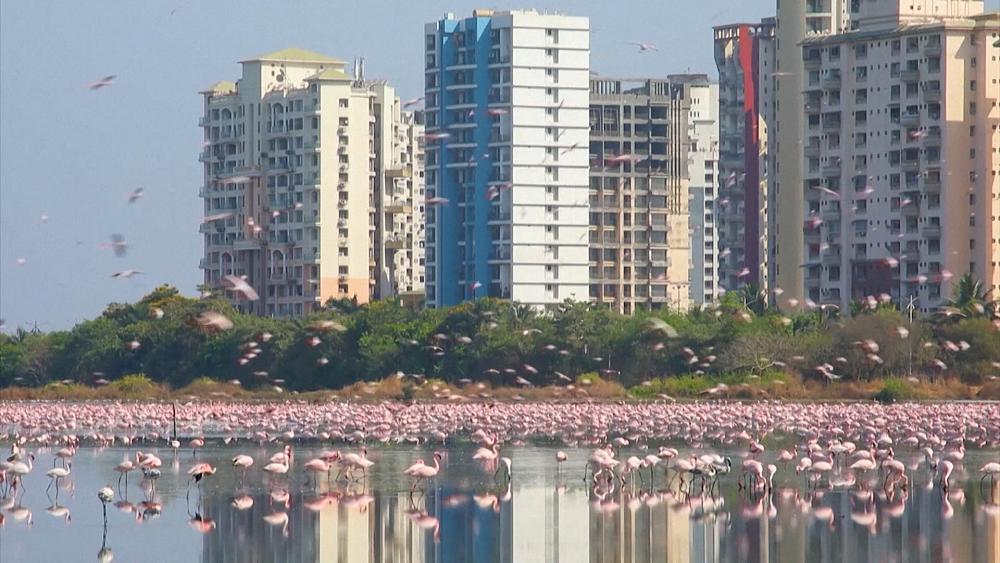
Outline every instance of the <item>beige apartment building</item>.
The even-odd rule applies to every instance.
[[[690,306],[690,242],[688,224],[688,115],[690,107],[682,84],[672,85],[668,80],[593,78],[590,82],[590,299],[629,315],[639,309],[671,308],[685,310]]]
[[[1000,152],[1000,108],[996,107],[1000,94],[1000,12],[984,13],[982,0],[865,0],[852,15],[852,31],[807,38],[800,45],[806,73],[804,90],[805,140],[803,159],[805,289],[809,300],[845,307],[864,296],[886,294],[905,306],[911,297],[922,311],[932,310],[950,297],[952,283],[967,272],[995,291],[1000,280],[998,242],[1000,235]]]
[[[804,286],[802,262],[803,240],[799,223],[804,209],[802,148],[805,125],[802,109],[805,74],[800,44],[803,40],[845,31],[850,28],[851,8],[857,8],[859,3],[846,0],[785,0],[777,3],[774,33],[774,73],[764,77],[771,94],[765,102],[774,118],[770,128],[769,184],[767,197],[768,217],[768,276],[772,289],[780,287],[780,295],[772,294],[774,301],[784,308],[795,301],[802,302]]]
[[[356,298],[360,303],[423,289],[423,228],[424,194],[421,115],[404,111],[393,89],[384,82],[363,79],[363,61],[356,61],[353,74],[346,73],[346,62],[301,49],[286,49],[241,62],[243,72],[239,82],[220,82],[204,91],[204,115],[199,122],[204,131],[204,184],[200,191],[206,215],[200,229],[206,239],[202,264],[205,285],[218,288],[224,275],[242,276],[259,295],[259,301],[246,301],[228,293],[241,310],[263,315],[285,317],[309,313],[331,298]]]

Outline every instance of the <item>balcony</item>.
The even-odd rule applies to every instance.
[[[827,265],[837,265],[841,264],[841,254],[838,252],[835,253],[829,252],[823,254],[821,260],[822,264]]]
[[[939,175],[929,175],[923,179],[923,185],[925,192],[940,193],[941,189],[941,179]]]
[[[723,170],[743,170],[745,166],[745,161],[743,155],[732,151],[725,151],[720,154],[720,165]]]
[[[811,158],[818,158],[822,148],[818,145],[809,145],[804,148],[804,156]]]
[[[941,102],[941,89],[923,89],[923,100],[926,102]]]
[[[385,206],[385,211],[388,213],[398,214],[401,213],[412,213],[412,206],[405,201],[401,200],[394,200]]]
[[[904,172],[910,172],[912,173],[919,172],[919,160],[903,160],[901,163],[901,170]]]
[[[933,42],[931,41],[927,41],[924,46],[923,50],[923,54],[929,56],[937,56],[941,55],[942,51],[942,44],[938,41]]]
[[[825,208],[821,214],[821,218],[826,222],[835,222],[840,220],[841,216],[841,210],[836,208]]]
[[[201,127],[209,126],[210,120],[208,117],[202,117],[198,119],[198,125]]]
[[[838,164],[827,164],[822,167],[822,175],[826,177],[840,177],[841,173],[841,166],[838,162]]]
[[[940,238],[941,234],[941,227],[938,225],[926,225],[921,230],[921,236],[928,238]]]
[[[830,90],[838,90],[841,88],[842,80],[840,76],[828,76],[822,80],[822,85],[823,89]]]
[[[394,250],[398,250],[406,248],[407,244],[405,237],[389,237],[384,240],[384,245],[386,249]]]
[[[909,69],[907,70],[902,70],[900,73],[900,79],[905,82],[916,82],[920,80],[920,71],[916,69]]]
[[[917,113],[908,113],[900,116],[900,124],[905,127],[918,127],[920,123],[920,115]]]
[[[199,155],[199,162],[211,162],[216,160],[216,158],[211,151],[202,151]]]
[[[488,216],[489,222],[507,222],[511,220],[511,214],[508,212],[502,212],[498,210],[491,210]]]
[[[822,126],[824,131],[830,132],[835,131],[839,131],[841,128],[841,123],[839,119],[837,120],[825,120]]]
[[[923,137],[924,146],[941,146],[942,139],[941,135],[941,131],[939,127],[930,127],[925,133]]]
[[[386,168],[385,174],[387,178],[408,178],[412,177],[412,167],[409,165],[396,165],[398,166],[390,167]]]

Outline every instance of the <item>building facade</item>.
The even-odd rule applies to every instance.
[[[849,30],[850,24],[851,8],[857,8],[859,3],[845,0],[778,1],[775,22],[775,73],[766,77],[773,95],[769,97],[774,118],[770,131],[770,182],[767,206],[770,212],[768,217],[769,277],[773,288],[782,288],[772,297],[781,306],[804,301],[804,271],[801,266],[804,249],[799,223],[804,211],[802,146],[805,128],[804,115],[802,111],[806,71],[803,64],[801,44],[807,37],[818,37]]]
[[[445,306],[483,296],[507,298],[540,308],[570,299],[582,301],[588,298],[588,125],[589,23],[587,18],[537,12],[476,10],[470,18],[458,19],[451,14],[425,26],[425,100],[427,207],[426,224],[426,289],[428,306]]]
[[[719,283],[723,291],[735,290],[749,283],[764,291],[769,288],[768,224],[769,149],[769,127],[772,122],[771,83],[775,65],[774,18],[755,24],[735,24],[714,28],[715,58],[719,74],[719,187],[716,221],[719,233]]]
[[[684,98],[690,101],[687,132],[689,145],[688,156],[689,194],[690,268],[690,298],[693,305],[702,305],[716,300],[718,288],[718,242],[715,216],[717,211],[715,204],[718,185],[719,133],[718,110],[718,84],[709,80],[708,75],[671,75],[667,77],[671,83],[684,89]]]
[[[201,190],[205,215],[200,229],[206,239],[202,264],[205,285],[219,289],[226,274],[241,277],[260,295],[257,301],[247,301],[229,293],[240,310],[271,316],[294,316],[308,313],[332,298],[352,298],[362,302],[420,289],[421,230],[423,198],[419,118],[402,111],[392,88],[380,81],[365,81],[359,61],[352,76],[346,73],[344,61],[300,49],[287,49],[242,62],[243,72],[239,82],[221,82],[204,91],[204,116],[199,120],[204,132],[204,184]]]
[[[804,154],[805,284],[809,300],[843,306],[867,296],[887,294],[905,307],[911,297],[922,311],[932,310],[951,297],[951,282],[968,273],[989,288],[997,288],[1000,181],[998,177],[1000,70],[995,43],[1000,32],[1000,13],[984,14],[982,1],[929,0],[910,2],[875,0],[861,3],[849,32],[804,40],[802,54],[807,71],[803,112],[806,117]]]
[[[690,239],[688,235],[688,115],[691,101],[684,97],[686,90],[665,80],[627,80],[596,77],[590,81],[590,151],[591,159],[590,194],[590,299],[628,315],[639,309],[672,308],[686,310],[689,304]]]

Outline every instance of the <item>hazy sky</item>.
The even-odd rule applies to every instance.
[[[302,47],[347,60],[363,55],[368,78],[387,78],[405,99],[422,96],[423,25],[450,11],[466,17],[474,7],[558,9],[591,18],[592,70],[608,75],[639,77],[689,71],[715,75],[711,26],[760,19],[773,13],[774,0],[551,1],[501,4],[430,0],[398,1],[180,1],[168,3],[102,0],[97,2],[0,0],[0,315],[9,330],[37,322],[42,330],[63,329],[100,313],[109,301],[133,301],[158,284],[169,283],[192,295],[202,278],[198,265],[203,245],[198,230],[202,206],[197,194],[202,180],[202,166],[197,159],[203,134],[197,125],[202,106],[198,91],[218,80],[238,78],[240,60],[290,46]],[[105,245],[113,232],[124,235],[129,245],[127,257],[117,258]],[[91,92],[85,86],[105,75],[117,75],[113,86]],[[640,55],[627,41],[653,42],[661,51]],[[130,279],[112,279],[110,274],[129,268],[144,272]],[[128,193],[142,186],[146,196],[129,206]]]

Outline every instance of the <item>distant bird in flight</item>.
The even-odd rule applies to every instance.
[[[442,197],[431,197],[426,200],[427,205],[446,205],[449,203],[449,199]]]
[[[223,279],[223,286],[230,290],[243,295],[247,300],[254,301],[259,299],[258,293],[243,279],[234,275],[226,275]]]
[[[131,269],[127,269],[119,272],[113,273],[110,277],[117,278],[130,278],[143,272]]]
[[[650,43],[632,42],[627,42],[628,44],[636,46],[639,48],[639,53],[644,53],[650,51],[660,51],[655,45]]]
[[[116,76],[114,75],[109,75],[87,85],[88,89],[93,90],[98,90],[105,87],[109,86],[115,82]]]
[[[235,214],[231,212],[225,212],[223,213],[215,214],[206,216],[203,218],[202,223],[210,223],[219,220],[223,220],[231,217]]]
[[[140,187],[131,192],[128,198],[128,203],[130,204],[134,203],[141,198],[144,194],[144,188]]]
[[[403,102],[402,106],[404,109],[412,107],[417,105],[423,101],[425,97],[419,97],[413,99],[407,100]]]
[[[108,246],[112,249],[117,257],[124,257],[127,253],[127,244],[123,235],[119,234],[112,234],[110,237],[111,241]]]

